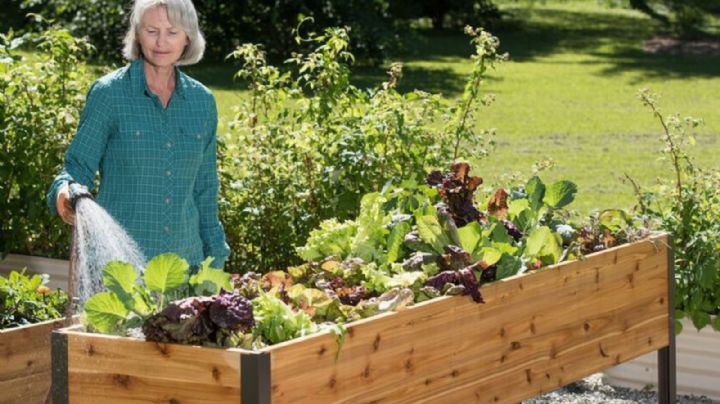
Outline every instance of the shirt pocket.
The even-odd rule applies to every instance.
[[[202,122],[194,122],[194,123],[182,126],[180,129],[178,157],[181,163],[186,164],[197,169],[201,163],[211,135],[207,124]]]
[[[153,129],[146,125],[142,125],[138,122],[128,121],[119,125],[118,135],[115,144],[114,153],[118,159],[127,164],[127,169],[136,169],[142,171],[150,166],[154,166],[158,156],[156,149],[157,138],[154,134]]]

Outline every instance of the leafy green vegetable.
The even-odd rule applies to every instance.
[[[201,263],[199,271],[189,279],[189,283],[193,288],[194,293],[199,296],[208,296],[218,294],[221,289],[228,290],[232,290],[231,275],[221,270],[211,268],[210,265],[213,260],[213,257],[208,257]]]
[[[424,215],[416,218],[417,229],[421,239],[426,243],[431,246],[436,253],[443,254],[445,246],[450,244],[450,238],[444,233],[436,215]]]
[[[539,211],[542,206],[544,197],[545,197],[546,188],[540,177],[534,176],[526,183],[525,190],[527,194],[528,207],[534,211]]]
[[[466,251],[471,253],[475,251],[479,243],[483,236],[483,232],[480,223],[475,221],[465,226],[458,229],[458,233],[460,241],[460,246]]]
[[[180,287],[187,282],[189,264],[185,260],[174,254],[162,254],[152,259],[146,266],[143,277],[146,287],[151,291],[165,294]]]
[[[134,305],[132,297],[133,291],[137,281],[138,277],[137,273],[133,265],[119,261],[110,261],[103,270],[103,284],[108,290],[118,296],[128,309],[132,309]]]
[[[169,342],[215,346],[234,346],[243,345],[248,349],[252,343],[252,338],[245,338],[254,324],[253,307],[251,302],[237,292],[224,292],[211,297],[191,297],[173,302],[166,307],[159,313],[151,317],[144,322],[142,328],[147,340],[159,342]]]
[[[481,259],[487,266],[494,265],[501,259],[503,253],[497,249],[492,247],[485,247],[481,249]]]
[[[295,312],[286,304],[282,300],[267,293],[265,293],[252,301],[256,327],[252,330],[255,335],[260,336],[272,344],[274,344],[314,333],[318,330],[318,326],[312,321],[309,315],[301,311]]]
[[[301,284],[296,284],[287,289],[287,295],[294,305],[309,315],[315,320],[322,321],[332,321],[343,320],[345,316],[341,309],[341,304],[339,299],[330,297],[326,292],[319,289],[306,287]]]
[[[558,262],[562,253],[562,243],[561,238],[557,233],[553,233],[550,228],[544,226],[536,228],[528,235],[526,248],[525,249],[525,256],[532,258],[538,258],[545,264],[553,264]]]
[[[146,286],[138,284],[138,274],[132,265],[118,261],[111,261],[103,269],[103,282],[109,292],[101,292],[91,297],[85,304],[84,322],[89,328],[102,332],[122,334],[132,327],[164,309],[167,301],[182,297],[192,292],[201,293],[231,289],[230,275],[208,267],[214,258],[210,257],[202,263],[200,272],[191,278],[188,277],[189,266],[185,260],[174,254],[167,253],[157,256],[149,262],[143,276]]]
[[[130,313],[125,304],[114,292],[102,292],[96,294],[86,301],[85,306],[85,315],[87,320],[95,330],[104,333],[120,333],[123,324],[127,319],[128,314]]]
[[[604,227],[612,232],[617,232],[622,230],[631,225],[632,219],[625,211],[617,209],[610,209],[608,210],[604,210],[599,216],[598,220],[600,225]]]
[[[549,187],[547,189],[543,198],[544,203],[554,208],[562,208],[570,204],[574,200],[577,190],[577,186],[572,182],[563,180],[554,183]]]
[[[350,254],[352,241],[357,231],[357,224],[353,221],[338,222],[335,218],[321,222],[320,227],[311,231],[308,240],[304,246],[297,248],[297,252],[300,257],[307,261],[319,261],[331,256],[341,259],[345,258]]]
[[[401,222],[393,227],[388,238],[387,249],[387,260],[390,264],[395,262],[401,257],[405,237],[411,230],[411,225],[406,222]]]
[[[383,209],[383,205],[387,200],[378,193],[369,193],[362,197],[361,203],[360,214],[357,219],[357,232],[351,243],[351,255],[362,259],[367,262],[374,261],[384,261],[384,248],[388,231],[386,225],[390,222],[391,218]]]
[[[509,254],[503,254],[500,260],[497,264],[497,268],[495,273],[495,277],[497,280],[516,275],[521,267],[521,262],[519,258]]]
[[[373,262],[365,267],[362,271],[364,278],[362,286],[369,290],[374,291],[378,293],[382,293],[390,289],[391,277],[386,272],[379,268]]]

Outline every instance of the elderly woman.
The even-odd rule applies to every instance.
[[[205,41],[199,30],[196,11],[191,0],[135,0],[130,20],[130,26],[124,41],[124,56],[132,63],[99,79],[90,89],[77,132],[66,152],[63,170],[55,179],[48,193],[48,205],[53,212],[57,211],[64,221],[72,225],[75,218],[69,203],[68,182],[74,181],[92,189],[96,174],[100,172],[101,182],[96,200],[129,232],[147,258],[166,252],[177,253],[195,266],[208,256],[215,257],[212,267],[221,268],[230,253],[218,215],[218,178],[216,166],[216,143],[217,109],[213,95],[205,86],[184,74],[177,66],[198,63],[204,51]]]

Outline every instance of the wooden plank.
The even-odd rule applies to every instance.
[[[535,273],[511,278],[483,288],[484,305],[476,305],[465,297],[445,298],[412,307],[404,311],[352,324],[339,360],[335,362],[336,343],[331,335],[314,336],[268,348],[271,355],[273,403],[324,402],[416,402],[423,400],[469,402],[515,401],[547,391],[607,367],[668,344],[668,290],[666,237],[660,236],[652,242],[646,241],[594,254],[581,261],[566,263]]]
[[[0,331],[0,356],[3,364],[0,368],[0,403],[44,403],[49,392],[51,380],[50,373],[50,338],[52,330],[61,328],[73,322],[61,319],[15,328]]]
[[[240,350],[230,350],[170,344],[162,344],[133,339],[76,332],[68,332],[69,401],[73,403],[151,403],[161,402],[194,403],[240,402]]]

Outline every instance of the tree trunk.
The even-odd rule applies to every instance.
[[[629,3],[632,8],[642,12],[654,19],[668,26],[670,22],[667,16],[663,15],[659,13],[649,6],[646,0],[629,0]]]

